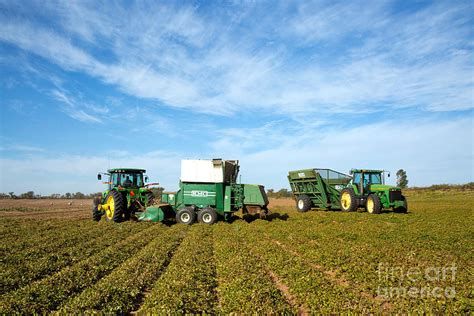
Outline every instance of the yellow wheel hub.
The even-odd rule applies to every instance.
[[[348,209],[350,207],[351,203],[351,197],[349,193],[348,192],[344,192],[341,197],[341,202],[342,206],[344,209]]]
[[[108,220],[112,220],[114,215],[115,208],[114,199],[112,195],[108,197],[104,208],[105,208],[105,214]]]
[[[374,209],[374,203],[373,199],[369,197],[367,201],[367,210],[369,213],[373,213]]]

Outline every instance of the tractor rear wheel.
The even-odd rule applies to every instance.
[[[92,212],[92,217],[94,221],[100,221],[102,214],[98,209],[98,205],[100,204],[101,200],[99,197],[95,197],[97,198],[94,198]]]
[[[108,193],[108,194],[105,201],[106,211],[105,210],[106,219],[107,221],[122,222],[125,209],[125,205],[124,203],[123,196],[117,191],[113,190]]]
[[[310,197],[306,195],[302,195],[297,198],[297,200],[296,204],[298,212],[306,212],[311,209],[312,203]]]
[[[353,189],[351,188],[345,188],[341,191],[340,200],[341,210],[347,212],[351,212],[355,211],[357,207],[357,203],[355,194]]]
[[[379,196],[378,196],[375,194],[370,194],[367,199],[366,206],[367,211],[372,214],[380,214],[381,210],[381,204]]]
[[[195,220],[195,212],[193,208],[189,207],[185,207],[177,211],[176,216],[176,220],[177,222],[182,224],[191,225]]]
[[[217,214],[214,208],[207,207],[198,212],[198,222],[210,225],[215,223],[217,220]]]
[[[402,196],[402,200],[404,203],[405,204],[401,207],[395,208],[394,211],[398,213],[407,213],[408,211],[408,207],[406,198],[402,195],[401,198]]]

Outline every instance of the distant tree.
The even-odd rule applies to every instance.
[[[0,199],[8,199],[10,196],[8,194],[4,193],[0,193]]]
[[[80,192],[76,192],[76,193],[72,195],[72,198],[77,199],[84,199],[85,197],[85,195],[84,194]]]
[[[281,189],[276,193],[276,197],[279,198],[286,197],[290,197],[291,195],[291,194],[288,190],[288,189],[283,188]]]
[[[15,199],[13,198],[17,198],[16,197],[14,193],[15,192],[9,192],[10,198]]]
[[[66,193],[65,193],[64,197],[67,199],[71,199],[72,198],[72,194],[68,192]]]
[[[402,169],[400,169],[396,172],[397,180],[397,186],[401,188],[406,188],[408,184],[408,181],[406,171]]]
[[[274,189],[268,189],[267,192],[267,196],[272,197],[274,196]]]
[[[34,199],[35,197],[34,191],[29,191],[25,193],[21,193],[20,198],[25,199]]]

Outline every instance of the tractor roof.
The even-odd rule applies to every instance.
[[[352,173],[358,172],[369,173],[382,173],[384,170],[365,169],[352,169],[351,172]]]
[[[145,173],[146,171],[145,169],[127,168],[113,168],[115,169],[110,169],[109,168],[108,173]]]

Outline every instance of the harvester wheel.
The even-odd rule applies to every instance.
[[[306,195],[302,195],[297,198],[297,210],[300,212],[306,212],[311,209],[312,203],[310,197]]]
[[[193,209],[189,207],[185,207],[177,211],[176,216],[176,221],[183,224],[190,225],[195,222],[195,213]]]
[[[207,207],[198,212],[198,222],[210,225],[215,223],[217,220],[217,215],[216,211],[213,208]]]
[[[367,211],[372,214],[380,214],[381,210],[381,205],[380,198],[375,194],[370,194],[367,199],[366,206]]]
[[[108,193],[108,194],[106,198],[104,206],[106,207],[105,213],[107,222],[108,221],[120,222],[124,220],[123,219],[124,211],[125,207],[122,195],[117,191],[113,190]]]
[[[357,203],[354,191],[352,188],[346,188],[341,191],[340,200],[341,210],[347,212],[351,212],[355,211],[357,207]]]
[[[94,221],[100,221],[102,214],[98,209],[98,205],[100,204],[101,200],[99,197],[95,197],[93,202],[92,215]]]
[[[400,213],[407,213],[408,211],[408,207],[406,198],[403,195],[401,196],[404,203],[404,206],[400,207],[394,209],[395,212]]]

